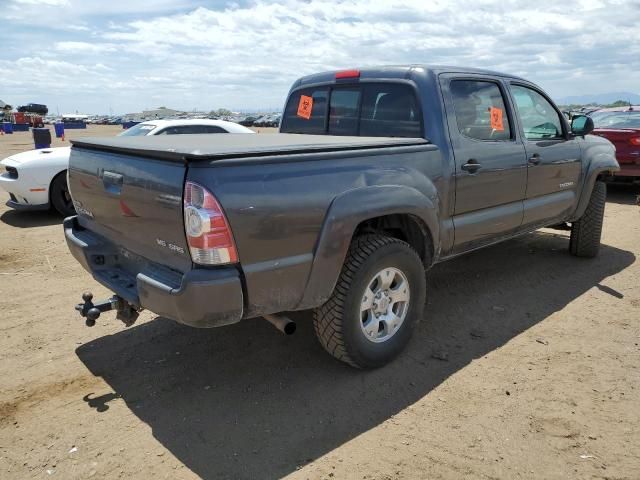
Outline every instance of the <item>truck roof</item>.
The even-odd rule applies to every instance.
[[[405,65],[396,65],[378,66],[358,68],[353,69],[360,72],[360,79],[391,78],[408,78],[409,75],[421,75],[447,73],[464,73],[483,74],[493,76],[505,77],[514,79],[523,80],[521,77],[485,69],[466,67],[439,65],[417,64],[407,64]],[[335,81],[335,74],[341,70],[334,70],[314,74],[302,77],[294,84],[294,87],[305,84],[321,83],[331,81]]]
[[[293,134],[280,133],[274,134],[259,134],[251,135],[230,133],[222,135],[195,135],[191,134],[164,136],[118,137],[87,137],[71,140],[73,147],[85,148],[169,160],[186,162],[190,160],[211,160],[251,156],[266,156],[348,150],[385,147],[422,145],[430,143],[422,138],[370,137]]]

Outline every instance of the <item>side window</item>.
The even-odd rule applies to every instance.
[[[329,118],[328,133],[334,135],[358,135],[358,109],[360,97],[360,88],[353,88],[351,89],[335,89],[331,91]]]
[[[562,122],[560,116],[547,99],[535,90],[519,85],[512,85],[511,88],[518,112],[523,128],[525,138],[534,140],[545,139],[559,138],[563,137]]]
[[[203,133],[203,130],[201,125],[186,125],[184,126],[175,127],[176,132],[175,130],[174,134],[199,134]]]
[[[188,126],[170,126],[159,132],[155,135],[175,135],[180,134],[191,133],[193,132],[185,131],[185,129],[189,129],[192,127]]]
[[[463,80],[453,80],[450,87],[453,99],[456,121],[460,133],[471,138],[481,140],[507,140],[511,138],[511,130],[503,96],[497,84],[489,81]]]
[[[198,133],[209,134],[222,133],[226,133],[228,132],[224,129],[220,127],[213,125],[202,125],[201,128],[201,132]]]
[[[298,90],[291,95],[285,109],[282,119],[282,126],[281,131],[290,133],[325,134],[325,118],[327,109],[328,91],[328,87],[318,87]],[[312,98],[311,110],[309,117],[299,115],[300,106],[302,101],[304,101],[303,96]]]
[[[389,83],[387,84],[375,84],[365,85],[363,89],[363,97],[360,124],[360,135],[365,136],[417,137],[422,137],[420,114],[416,97],[410,86]]]

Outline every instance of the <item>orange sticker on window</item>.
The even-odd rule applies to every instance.
[[[299,103],[297,112],[297,116],[304,118],[308,120],[310,119],[313,106],[313,98],[309,96],[301,95]]]
[[[504,131],[503,118],[503,110],[499,108],[493,107],[489,107],[490,115],[490,122],[491,128],[497,131]]]

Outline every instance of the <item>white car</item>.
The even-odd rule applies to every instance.
[[[70,147],[59,147],[28,151],[10,156],[0,162],[6,171],[0,175],[0,186],[9,193],[10,199],[6,206],[19,210],[45,210],[52,207],[65,216],[72,215],[75,211],[67,187],[66,174],[70,153]],[[204,119],[180,119],[176,120],[159,120],[142,122],[122,132],[118,136],[140,136],[190,134],[238,133],[256,133],[249,129],[232,122]]]

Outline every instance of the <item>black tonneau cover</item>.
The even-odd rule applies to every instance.
[[[374,148],[420,145],[430,143],[422,138],[363,137],[348,136],[308,135],[279,133],[277,134],[232,134],[148,136],[140,137],[88,137],[70,140],[74,147],[86,148],[181,162],[212,160],[227,158],[266,156],[348,150],[356,150]]]

